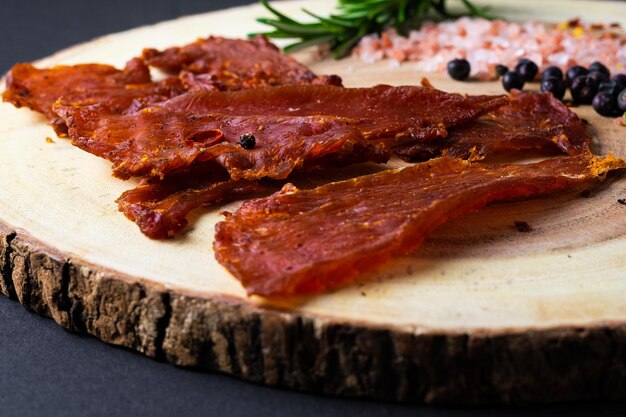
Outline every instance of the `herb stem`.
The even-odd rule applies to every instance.
[[[259,0],[262,5],[273,14],[274,18],[257,18],[258,22],[271,26],[273,30],[261,34],[271,38],[296,39],[296,41],[286,47],[285,51],[290,52],[313,45],[329,44],[335,58],[340,58],[347,55],[363,36],[372,33],[379,33],[392,26],[402,32],[412,25],[418,25],[426,19],[445,18],[456,18],[462,16],[473,16],[491,19],[496,18],[485,8],[476,6],[469,0],[460,0],[465,9],[465,14],[455,15],[449,12],[446,6],[446,0],[338,0],[337,13],[324,17],[303,8],[304,13],[313,18],[314,22],[300,22],[282,13],[269,4],[268,0]]]

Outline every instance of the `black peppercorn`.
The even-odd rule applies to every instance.
[[[500,77],[507,73],[509,70],[506,66],[499,64],[495,66],[495,72],[498,77]]]
[[[462,81],[468,79],[471,70],[470,65],[468,61],[464,59],[455,59],[448,62],[447,67],[448,73],[453,79]]]
[[[559,99],[559,100],[563,99],[566,90],[564,81],[560,78],[551,77],[547,78],[544,78],[541,83],[540,90],[543,92],[549,92],[553,94],[555,98]]]
[[[577,77],[583,75],[587,75],[590,71],[582,66],[576,65],[571,67],[566,71],[566,82],[567,86],[571,86],[572,81]]]
[[[599,72],[603,73],[608,78],[611,76],[610,71],[606,66],[601,63],[597,61],[594,61],[589,67],[589,71],[592,72],[596,71]]]
[[[606,117],[616,117],[624,113],[618,109],[616,97],[612,96],[610,92],[606,91],[602,91],[597,94],[593,99],[592,104],[595,111],[599,114]]]
[[[533,81],[536,76],[538,72],[538,67],[532,60],[525,58],[520,60],[515,69],[522,77],[524,81],[528,82]]]
[[[254,135],[250,133],[246,133],[240,136],[240,143],[241,147],[245,149],[250,150],[254,148],[256,144],[256,139]]]
[[[593,99],[597,92],[597,86],[595,87],[589,83],[586,75],[580,75],[571,81],[570,91],[572,96],[573,101],[577,104],[591,104]]]
[[[524,85],[524,78],[516,71],[509,71],[503,75],[502,79],[502,83],[503,87],[506,91],[510,91],[514,89],[522,90]]]
[[[542,73],[542,79],[552,78],[556,78],[563,79],[563,74],[562,70],[558,67],[554,66],[548,66]]]

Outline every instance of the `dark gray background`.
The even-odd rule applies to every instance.
[[[201,373],[150,360],[136,353],[107,345],[93,338],[70,334],[51,321],[28,312],[17,303],[0,296],[0,416],[108,416],[125,415],[160,416],[178,415],[183,416],[208,415],[239,416],[398,416],[535,416],[626,415],[626,404],[571,404],[519,409],[458,409],[403,405],[321,397],[252,385],[224,375]],[[5,73],[15,62],[32,60],[46,56],[60,49],[101,35],[180,16],[248,3],[250,0],[227,1],[197,0],[126,1],[122,0],[93,1],[81,0],[0,0],[0,72]]]

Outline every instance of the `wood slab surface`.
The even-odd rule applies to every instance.
[[[239,282],[215,261],[212,249],[215,224],[222,219],[221,210],[234,210],[239,203],[198,211],[191,219],[189,231],[170,241],[149,240],[117,210],[115,199],[136,183],[112,178],[108,162],[72,147],[67,139],[57,138],[42,115],[2,102],[0,114],[0,292],[71,330],[91,334],[109,343],[124,346],[172,363],[229,373],[254,382],[320,393],[402,401],[474,404],[548,402],[568,400],[626,398],[626,206],[617,201],[626,198],[626,177],[613,176],[589,195],[566,194],[524,202],[495,205],[442,226],[418,250],[363,278],[359,283],[331,293],[287,303],[247,297]],[[186,43],[210,34],[238,37],[262,28],[253,19],[266,13],[257,5],[179,19],[103,37],[59,52],[36,63],[40,66],[94,62],[121,66],[145,47],[161,48]],[[471,93],[502,93],[499,82],[454,82],[445,75],[417,73],[414,62],[396,66],[386,62],[367,64],[351,58],[338,61],[316,60],[310,52],[296,55],[319,73],[339,73],[347,86],[417,84],[425,75],[440,90]],[[516,2],[492,1],[500,14],[518,19],[534,18],[557,22],[579,15],[590,21],[619,21],[626,25],[626,4],[617,2],[533,1]],[[573,109],[591,123],[595,153],[626,157],[626,129],[584,107]],[[369,166],[298,180],[312,185],[369,171]],[[326,14],[334,1],[304,2],[281,2],[281,8],[295,14],[303,4]],[[515,221],[528,222],[531,232],[517,231]]]

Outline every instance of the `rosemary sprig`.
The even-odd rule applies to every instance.
[[[285,52],[292,52],[310,46],[322,44],[329,44],[335,58],[340,58],[347,55],[363,36],[372,33],[381,33],[385,28],[394,27],[402,32],[409,27],[417,27],[425,19],[435,19],[456,18],[464,15],[482,17],[490,19],[495,18],[486,9],[476,6],[469,0],[460,0],[467,10],[464,14],[457,15],[450,13],[446,6],[446,0],[338,0],[337,12],[326,17],[320,16],[305,9],[302,10],[313,18],[313,22],[301,22],[289,17],[277,10],[265,0],[259,0],[262,5],[274,15],[274,18],[258,18],[257,21],[273,27],[273,31],[262,33],[271,38],[299,39],[285,48]]]

